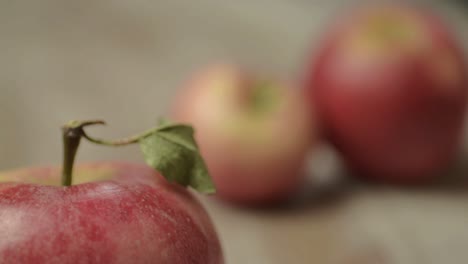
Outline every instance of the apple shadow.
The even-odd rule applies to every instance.
[[[433,186],[430,186],[430,188],[436,191],[464,192],[468,191],[468,149],[464,149],[460,154],[453,164],[441,176],[438,181],[434,182]]]
[[[292,211],[308,210],[312,209],[316,210],[320,209],[324,209],[337,206],[343,202],[351,198],[352,195],[356,186],[356,182],[344,175],[339,177],[340,178],[332,183],[324,184],[317,184],[310,181],[306,182],[298,192],[283,203],[278,206],[277,210]]]
[[[279,211],[290,212],[306,210],[317,210],[335,207],[350,199],[362,190],[389,188],[406,192],[449,195],[456,194],[463,194],[468,192],[468,148],[464,148],[460,153],[453,163],[443,170],[432,180],[410,184],[395,183],[378,181],[356,175],[352,172],[344,167],[340,170],[334,172],[337,180],[323,184],[318,184],[312,181],[313,177],[308,177],[307,180],[296,193],[284,201],[268,206],[256,207],[254,206],[249,208],[253,210],[270,211]]]
[[[343,166],[333,172],[333,180],[324,182],[317,181],[314,172],[309,172],[303,184],[292,195],[285,199],[265,204],[239,204],[226,201],[212,197],[213,202],[232,209],[250,212],[271,214],[294,214],[303,212],[327,210],[337,208],[344,204],[363,191],[374,190],[384,190],[391,189],[411,193],[437,194],[448,195],[468,192],[468,149],[465,149],[449,167],[438,175],[431,181],[421,182],[409,184],[386,182],[364,177],[355,173]]]
[[[468,190],[468,149],[463,149],[453,163],[433,177],[433,179],[427,181],[411,183],[410,184],[389,182],[372,180],[372,179],[365,177],[361,177],[349,171],[347,177],[356,179],[362,187],[369,189],[376,188],[388,188],[397,189],[402,191],[415,192],[446,194],[466,193]]]
[[[306,179],[302,185],[290,196],[280,201],[277,201],[265,204],[244,205],[236,204],[229,204],[227,205],[236,209],[247,211],[254,211],[257,213],[281,213],[301,213],[301,212],[314,210],[316,211],[325,210],[337,207],[348,199],[353,192],[354,182],[344,177],[340,177],[335,182],[323,184],[319,184],[309,179],[312,177]],[[229,202],[219,201],[222,203],[227,203]]]

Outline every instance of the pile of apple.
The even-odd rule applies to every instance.
[[[372,8],[352,13],[330,29],[309,61],[304,80],[298,83],[264,77],[231,64],[214,65],[197,73],[188,81],[174,101],[172,115],[177,121],[193,124],[196,132],[189,126],[165,121],[156,127],[130,138],[112,141],[93,138],[85,132],[84,126],[103,123],[99,121],[73,121],[63,127],[64,159],[62,168],[31,168],[0,173],[0,263],[96,263],[223,264],[223,256],[218,237],[207,213],[185,186],[206,193],[213,193],[216,185],[217,196],[232,202],[248,205],[266,204],[284,200],[299,188],[304,179],[304,165],[309,152],[323,139],[331,143],[342,156],[350,170],[362,177],[392,183],[420,183],[442,174],[459,152],[467,102],[468,78],[464,57],[453,36],[437,16],[423,10],[406,7]],[[139,143],[147,165],[118,162],[105,162],[73,166],[76,152],[82,138],[100,145],[118,146]]]
[[[459,150],[467,101],[468,81],[464,57],[454,37],[438,17],[425,10],[410,7],[386,6],[354,11],[331,27],[309,58],[304,78],[298,84],[265,77],[232,64],[215,65],[195,74],[182,88],[174,103],[173,115],[177,120],[193,124],[197,132],[196,137],[218,190],[217,195],[226,200],[247,205],[270,203],[285,199],[297,189],[304,177],[302,170],[307,153],[316,147],[320,138],[330,142],[338,151],[353,175],[389,183],[417,183],[426,182],[443,172],[455,158]]]

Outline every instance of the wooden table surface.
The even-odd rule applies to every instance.
[[[151,126],[158,116],[165,114],[179,85],[194,70],[201,65],[220,60],[233,61],[284,77],[293,76],[299,71],[304,55],[314,44],[325,24],[331,21],[338,10],[359,3],[355,1],[301,1],[297,0],[245,1],[222,1],[210,0],[188,1],[94,1],[24,0],[10,1],[2,0],[0,6],[0,170],[29,165],[58,164],[61,159],[61,145],[58,127],[67,119],[100,117],[108,121],[109,127],[92,130],[95,135],[109,137],[121,137]],[[463,180],[459,183],[447,183],[435,188],[404,189],[350,182],[340,177],[339,163],[330,149],[324,149],[311,157],[310,174],[314,188],[305,186],[294,202],[278,208],[262,209],[249,209],[234,207],[206,197],[201,198],[209,211],[220,234],[228,264],[336,263],[357,264],[375,263],[404,264],[468,264],[468,184]],[[468,49],[468,8],[462,8],[449,1],[421,1],[433,6],[454,28],[464,45]],[[78,160],[116,159],[140,160],[139,148],[129,147],[117,151],[83,144]],[[455,175],[466,175],[468,171],[461,157]]]

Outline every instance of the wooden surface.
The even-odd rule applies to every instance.
[[[203,199],[213,216],[221,235],[229,263],[295,263],[352,264],[382,263],[387,264],[413,264],[466,263],[468,239],[468,178],[447,174],[447,180],[440,184],[418,188],[399,188],[348,181],[338,178],[332,181],[311,182],[315,187],[305,188],[291,202],[279,207],[261,210],[236,208],[212,199]],[[322,150],[328,154],[314,161],[314,175],[324,178],[343,174],[335,169],[337,162],[329,150]],[[467,175],[468,171],[460,162],[453,169],[458,174]],[[323,169],[328,166],[333,168]]]
[[[61,1],[57,0],[25,1],[0,1],[0,169],[29,165],[56,164],[61,160],[61,145],[58,127],[66,120],[78,118],[105,118],[110,126],[92,131],[95,135],[108,137],[129,135],[152,125],[158,116],[165,114],[179,84],[198,66],[217,60],[235,61],[286,77],[295,75],[300,69],[304,53],[314,45],[325,24],[332,21],[334,13],[357,1],[300,1],[296,0],[246,1],[220,1],[210,0],[188,1]],[[344,183],[337,176],[338,163],[331,151],[322,151],[311,163],[311,181],[320,183],[321,188],[305,188],[295,202],[281,208],[260,210],[236,208],[211,199],[202,198],[220,233],[228,264],[336,263],[457,264],[468,263],[468,210],[467,184],[447,184],[436,188],[405,190],[386,187]],[[455,29],[464,45],[468,49],[468,11],[445,1],[424,1],[440,12]],[[113,150],[83,144],[78,160],[116,159],[141,160],[136,147]],[[465,174],[468,170],[458,168],[458,174]]]

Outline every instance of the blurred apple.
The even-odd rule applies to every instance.
[[[459,146],[467,99],[467,75],[463,56],[453,36],[437,16],[427,11],[405,6],[380,6],[353,12],[330,29],[324,38],[307,72],[307,80],[306,85],[319,118],[323,122],[325,134],[343,155],[345,160],[352,170],[371,179],[397,183],[415,183],[431,179],[453,160]]]
[[[173,110],[174,118],[179,121],[191,123],[195,129],[195,136],[200,146],[200,150],[205,159],[216,186],[218,196],[232,202],[247,205],[262,205],[281,201],[289,196],[300,184],[304,177],[303,168],[306,155],[315,140],[313,118],[308,110],[308,101],[294,85],[275,80],[261,80],[234,65],[223,64],[206,68],[194,75],[176,98]]]

